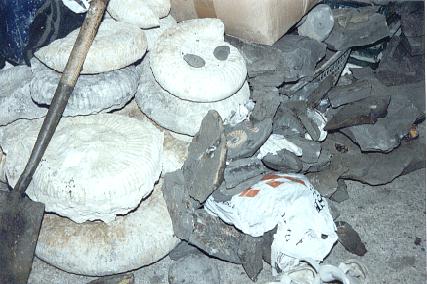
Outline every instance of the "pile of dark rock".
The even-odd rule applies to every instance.
[[[238,48],[246,59],[251,92],[255,107],[249,119],[234,126],[226,125],[215,111],[210,111],[203,121],[199,131],[190,145],[188,158],[181,170],[166,174],[163,192],[173,223],[175,235],[184,241],[171,254],[172,259],[189,259],[193,262],[203,262],[187,256],[202,251],[209,256],[241,265],[253,281],[262,269],[263,261],[270,262],[270,249],[274,230],[258,238],[251,237],[206,212],[202,205],[212,193],[216,200],[227,201],[235,194],[259,181],[264,174],[273,171],[304,173],[322,195],[335,202],[341,202],[348,199],[345,180],[355,180],[372,185],[387,184],[399,176],[425,166],[425,140],[419,138],[418,124],[425,119],[423,2],[392,3],[385,6],[377,6],[349,1],[323,1],[329,4],[334,21],[332,31],[322,42],[291,31],[271,47],[245,43],[234,38],[226,38],[230,43]],[[340,236],[353,235],[353,244],[343,237],[340,241],[356,254],[363,255],[366,251],[360,239],[348,223],[341,221],[336,223]],[[284,148],[259,158],[260,149],[273,134],[298,147],[300,151]],[[325,125],[319,124],[319,117],[325,117]],[[170,283],[178,283],[176,279],[170,275]],[[324,130],[328,132],[327,138],[322,137]],[[173,266],[171,273],[179,268]]]

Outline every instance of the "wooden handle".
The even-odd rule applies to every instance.
[[[92,0],[88,11],[61,77],[50,106],[47,115],[44,120],[28,162],[24,170],[14,188],[14,191],[23,195],[32,179],[34,173],[43,156],[48,145],[62,116],[70,96],[74,88],[90,47],[96,34],[105,10],[108,0]]]

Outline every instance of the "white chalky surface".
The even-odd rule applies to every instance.
[[[150,63],[154,76],[161,86],[170,93],[182,99],[199,102],[212,102],[222,100],[234,94],[240,90],[246,79],[247,72],[245,60],[236,48],[224,42],[224,25],[221,20],[215,19],[196,19],[182,22],[164,31],[159,37],[155,46],[151,51],[150,58]],[[198,68],[190,66],[184,59],[184,54],[193,54],[201,57],[206,62],[205,66]],[[226,60],[218,60],[214,55],[214,49],[219,46],[226,46],[230,48],[230,53]]]
[[[100,26],[93,42],[86,57],[81,74],[88,74],[99,73],[123,68],[133,63],[142,58],[146,51],[147,47],[146,39],[143,31],[136,26],[128,23],[121,22],[117,22],[111,19],[104,19]],[[64,38],[56,40],[47,46],[40,48],[34,55],[47,66],[61,73],[64,69],[80,29],[76,29],[69,34]]]
[[[95,220],[99,219],[108,222],[113,221],[117,214],[125,214],[137,207],[141,199],[149,194],[153,189],[154,184],[158,179],[162,168],[163,134],[151,124],[118,115],[104,114],[94,116],[67,118],[61,120],[41,162],[40,163],[26,192],[31,199],[45,204],[47,212],[52,212],[68,217],[74,221],[80,223],[89,220]],[[0,145],[6,155],[5,172],[10,184],[14,186],[26,164],[43,120],[24,121],[20,120],[5,127],[0,136]]]

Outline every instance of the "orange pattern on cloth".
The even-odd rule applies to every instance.
[[[294,177],[283,175],[272,174],[268,174],[264,176],[263,175],[262,181],[272,180],[284,178],[289,180],[303,185],[306,186],[305,182],[302,180]],[[272,185],[269,183],[268,183],[268,184]],[[275,187],[274,185],[273,187]]]
[[[255,197],[258,193],[261,190],[257,189],[249,188],[243,191],[238,195],[241,197]]]

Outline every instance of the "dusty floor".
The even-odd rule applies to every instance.
[[[399,178],[387,185],[374,187],[355,182],[348,182],[349,200],[337,205],[342,215],[337,219],[347,221],[359,232],[369,252],[363,257],[358,257],[346,252],[340,244],[336,245],[326,262],[337,264],[341,261],[352,258],[357,258],[367,265],[370,272],[370,283],[425,283],[426,279],[426,215],[425,168]],[[29,283],[36,284],[72,284],[87,283],[91,278],[66,273],[51,266],[39,260],[35,260]],[[135,271],[136,283],[167,283],[167,274],[169,265],[172,261],[167,257],[161,261]],[[239,265],[235,265],[216,260],[221,272],[221,283],[252,283]],[[271,270],[266,263],[257,283],[264,283],[271,279]],[[418,237],[422,242],[417,246],[415,242]]]

